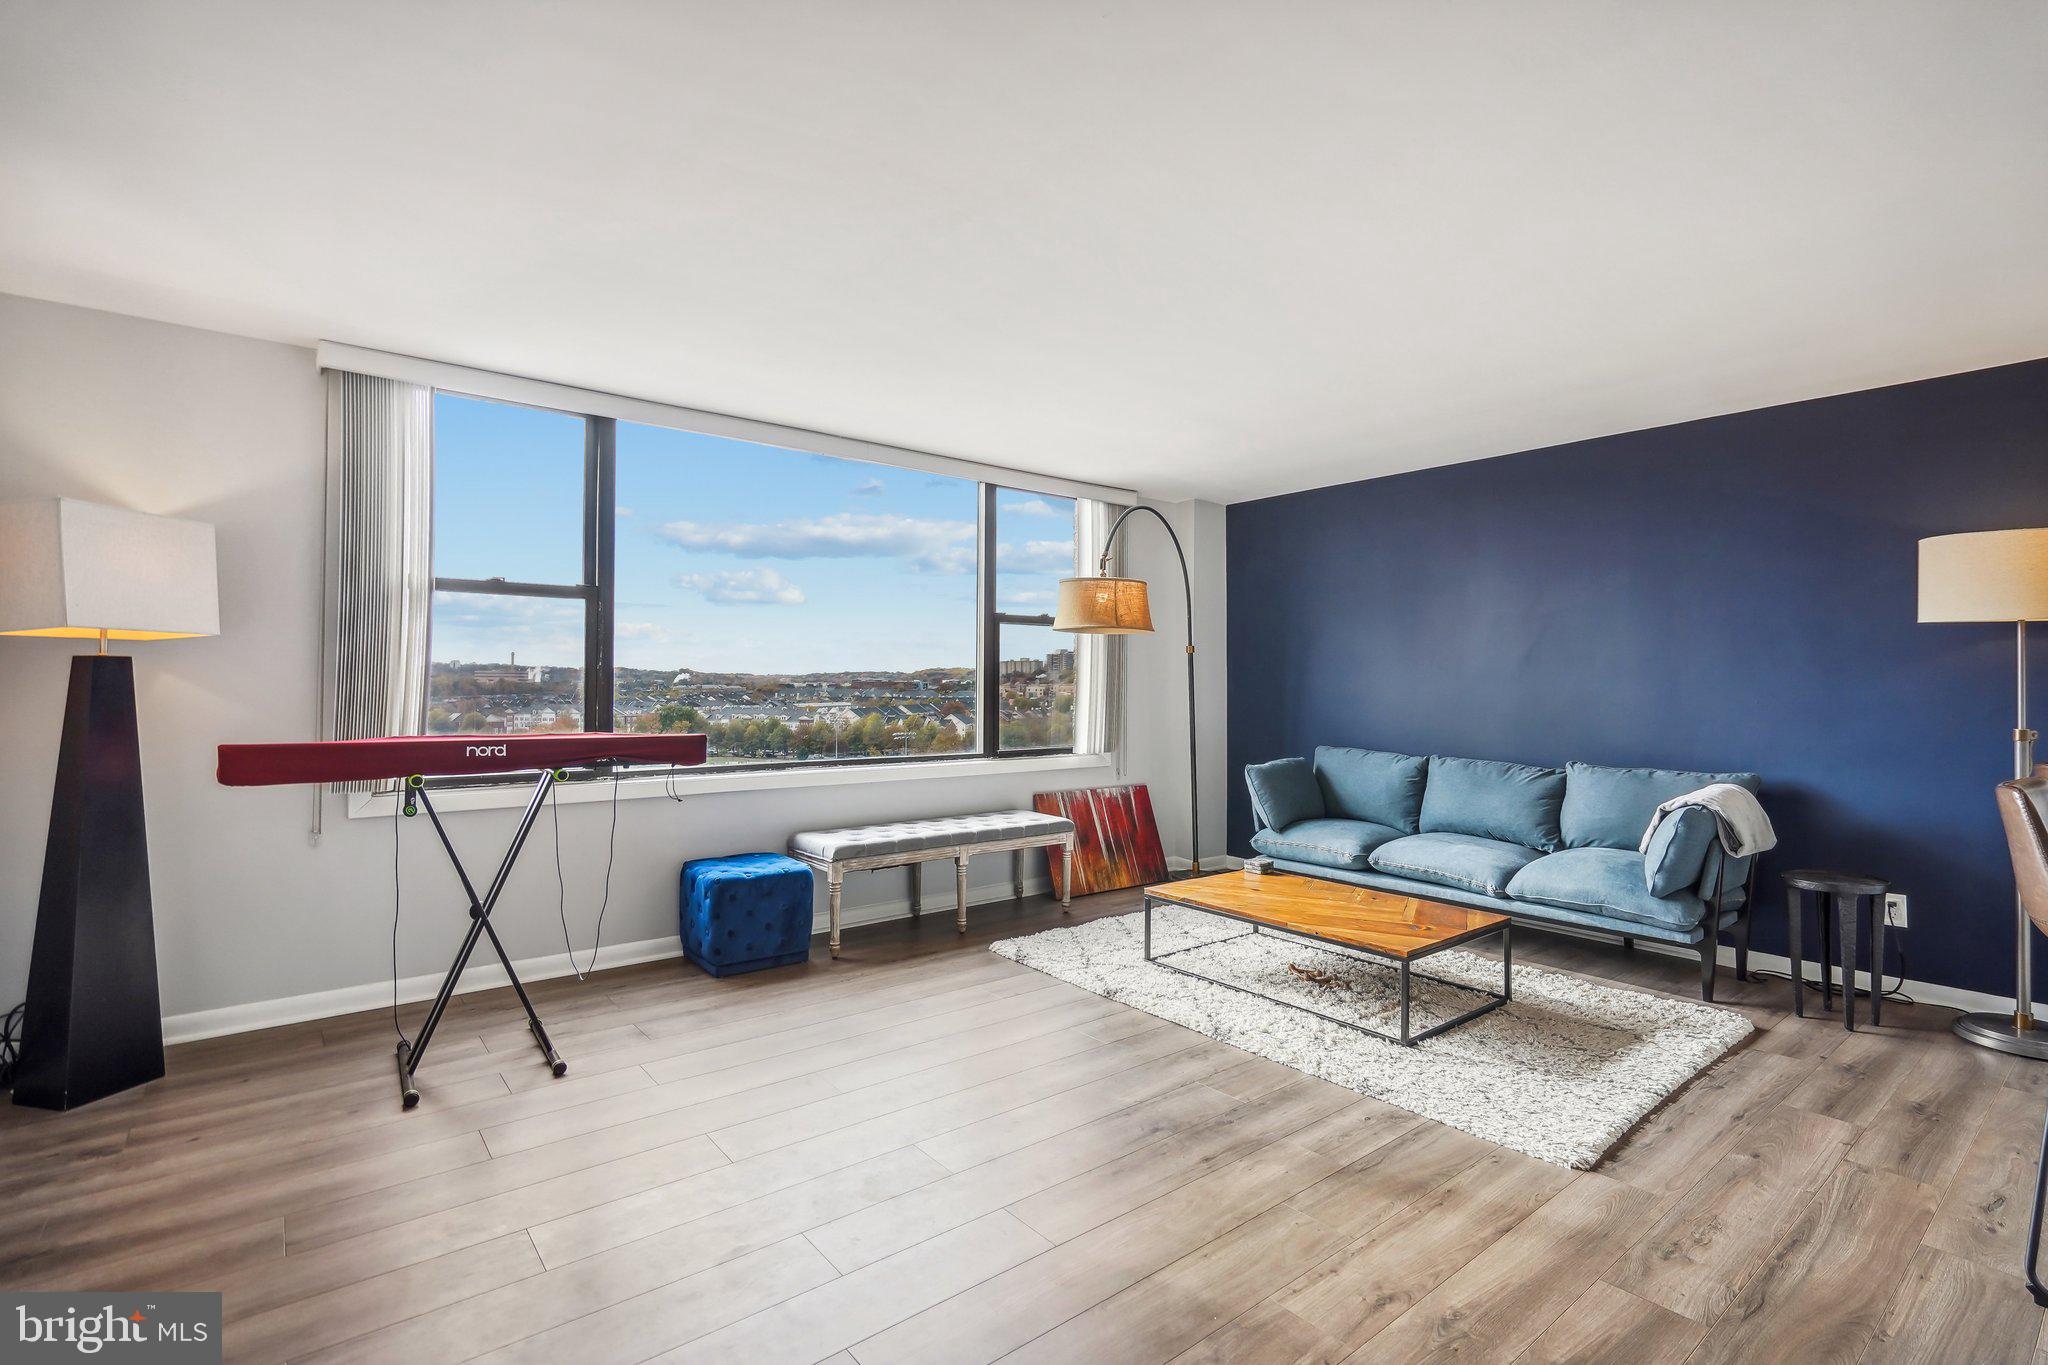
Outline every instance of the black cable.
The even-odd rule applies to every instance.
[[[620,771],[614,766],[611,799],[611,821],[603,895],[594,935],[593,948],[587,971],[594,972],[598,954],[601,945],[602,927],[609,900],[609,888],[615,857]]]
[[[394,1030],[401,1042],[410,1045],[410,1040],[404,1032],[400,1022],[398,992],[399,980],[398,957],[398,942],[402,895],[400,868],[400,809],[403,803],[403,796],[395,796],[392,817],[393,877],[394,898],[391,937],[392,998],[391,1015]]]
[[[1883,985],[1883,972],[1875,974],[1876,985],[1885,1000],[1913,1006],[1917,1002],[1902,989],[1908,974],[1907,955],[1902,944],[1897,947],[1898,965],[1897,984],[1889,987]],[[1749,973],[1750,979],[1770,981],[1792,981],[1790,971],[1780,972],[1766,969],[1752,968]],[[1805,977],[1802,965],[1801,982],[1803,987],[1818,992],[1823,989],[1823,980]],[[1873,994],[1872,990],[1854,986],[1852,970],[1849,984],[1842,988],[1866,999]],[[1823,975],[1831,968],[1833,964],[1823,964]]]
[[[580,982],[584,975],[578,970],[569,929],[566,920],[566,891],[561,858],[561,834],[559,822],[559,783],[551,785],[549,794],[554,836],[554,860],[558,886],[558,915],[563,933],[565,952],[573,973]]]
[[[11,1087],[19,1060],[26,1006],[26,1001],[10,1009],[0,1021],[0,1090]]]
[[[561,838],[557,793],[551,789],[550,803],[554,832],[554,851],[558,885],[558,913],[564,937],[565,952],[573,973],[580,982],[594,972],[602,940],[602,928],[609,901],[609,886],[615,862],[620,773],[615,767],[612,776],[610,827],[607,861],[601,903],[594,934],[592,951],[587,964],[579,968],[566,919],[566,892],[561,860]]]

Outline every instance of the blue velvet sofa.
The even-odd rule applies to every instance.
[[[1638,851],[1648,821],[1661,802],[1717,781],[1759,790],[1757,775],[1570,764],[1558,769],[1447,756],[1418,756],[1354,748],[1320,747],[1311,759],[1286,758],[1246,767],[1256,827],[1251,843],[1283,870],[1505,913],[1517,919],[1672,943],[1698,952],[1702,999],[1711,1000],[1718,941],[1725,930],[1735,946],[1737,979],[1747,977],[1747,907],[1753,891],[1755,858],[1727,858],[1711,814],[1684,807],[1662,822],[1648,850]]]

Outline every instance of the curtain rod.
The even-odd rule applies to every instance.
[[[612,418],[929,473],[994,483],[1024,491],[1126,504],[1141,500],[1135,491],[744,418],[322,340],[316,350],[321,370],[340,370],[431,386],[470,395]]]

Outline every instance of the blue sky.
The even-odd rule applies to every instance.
[[[617,658],[622,666],[795,673],[846,668],[902,670],[974,664],[976,487],[973,482],[625,422],[618,427]],[[435,396],[436,575],[570,583],[580,578],[583,423],[578,417],[446,395]],[[435,660],[502,661],[515,650],[524,663],[575,666],[582,658],[581,605],[557,600],[437,594],[432,651]],[[999,494],[999,595],[1004,611],[1050,613],[1057,579],[1072,573],[1073,502],[1065,499],[1008,490]],[[1011,628],[1002,643],[1006,658],[1071,646],[1072,637],[1041,629]]]

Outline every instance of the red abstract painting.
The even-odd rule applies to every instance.
[[[1072,862],[1074,896],[1165,881],[1168,873],[1146,785],[1134,785],[1035,793],[1033,800],[1037,812],[1064,816],[1074,821],[1076,836]],[[1049,870],[1055,896],[1066,894],[1061,884],[1061,861],[1057,848],[1048,851]]]

